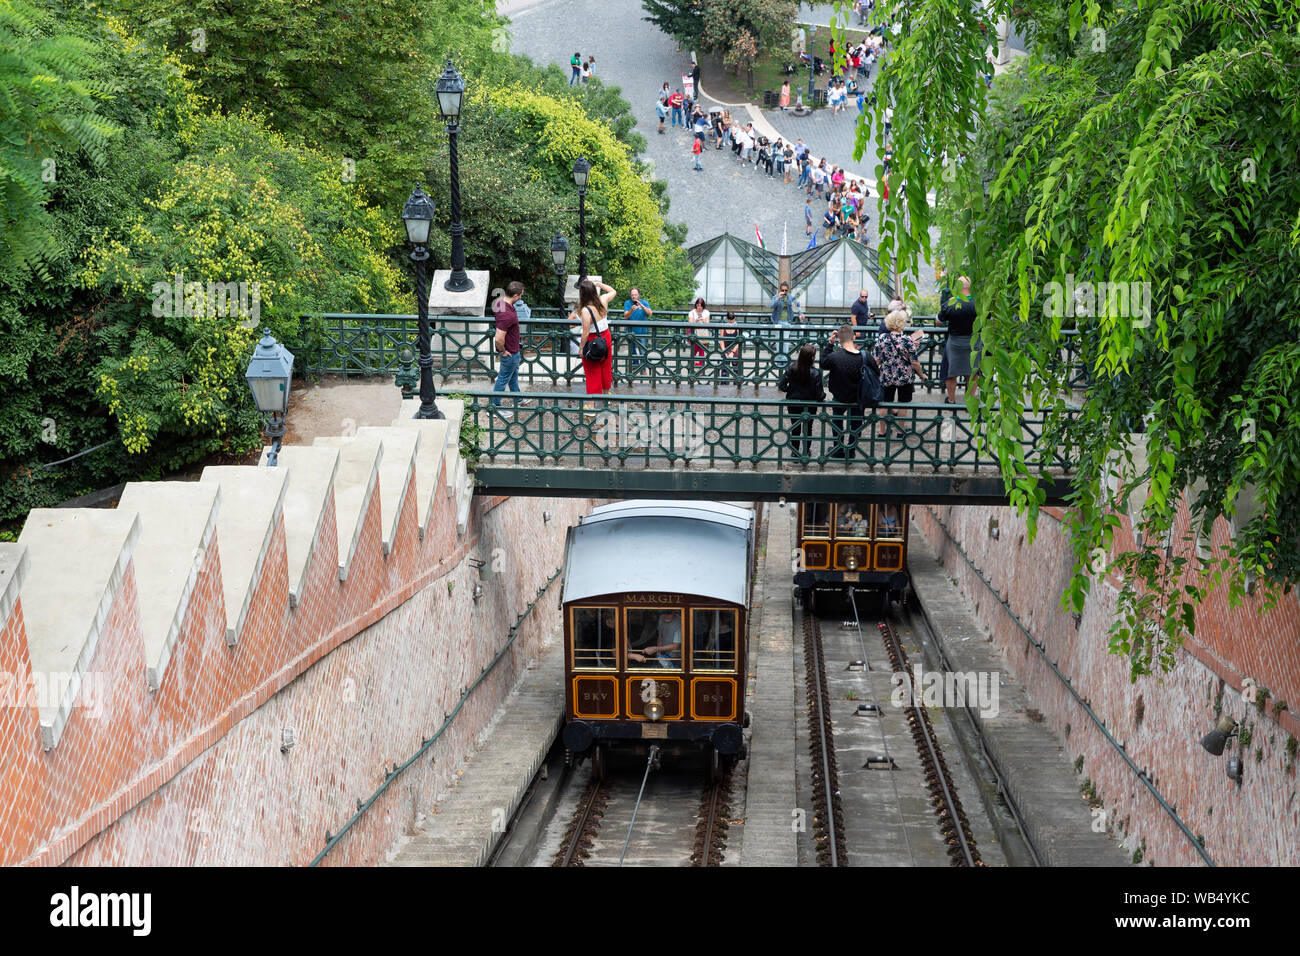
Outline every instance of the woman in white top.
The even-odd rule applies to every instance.
[[[710,321],[710,312],[706,307],[705,300],[701,297],[696,299],[687,317],[694,346],[695,364],[696,368],[703,367],[703,358],[707,353],[707,346],[709,339],[709,332],[707,328]]]

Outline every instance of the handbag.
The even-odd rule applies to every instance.
[[[884,399],[883,388],[879,378],[867,362],[865,352],[862,352],[862,374],[859,393],[859,409],[876,408]]]

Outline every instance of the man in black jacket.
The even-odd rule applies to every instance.
[[[878,376],[879,368],[874,358],[861,352],[854,343],[854,326],[845,323],[823,347],[819,366],[828,371],[827,385],[837,406],[835,413],[839,420],[838,429],[845,453],[836,453],[835,457],[853,458],[858,437],[864,423],[863,409],[859,406],[859,391],[861,384],[863,359]],[[834,349],[837,340],[841,348]]]

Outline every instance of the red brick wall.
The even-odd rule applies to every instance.
[[[1194,865],[1202,862],[1195,848],[1101,733],[946,536],[940,521],[1023,623],[1140,769],[1144,768],[1166,802],[1174,807],[1194,836],[1203,836],[1205,849],[1218,864],[1300,865],[1300,802],[1295,765],[1286,752],[1287,737],[1300,734],[1300,724],[1291,712],[1263,714],[1240,698],[1241,678],[1248,675],[1293,706],[1300,706],[1300,608],[1294,592],[1261,619],[1253,602],[1234,612],[1219,591],[1198,612],[1195,638],[1188,640],[1171,674],[1131,682],[1128,658],[1109,654],[1107,634],[1116,609],[1117,580],[1095,583],[1078,627],[1059,604],[1072,568],[1073,554],[1058,512],[1040,521],[1037,541],[1027,544],[1025,522],[1008,508],[932,507],[913,508],[917,524],[961,589],[1007,665],[1062,740],[1071,760],[1083,756],[1082,775],[1094,783],[1112,825],[1125,835],[1129,850],[1145,847],[1142,860],[1160,865]],[[1220,680],[1223,684],[1222,711],[1251,726],[1253,738],[1245,756],[1244,781],[1240,787],[1225,776],[1226,756],[1212,757],[1198,743],[1213,724]],[[1120,549],[1132,545],[1127,523],[1115,543]],[[1217,548],[1226,547],[1226,529],[1221,521],[1214,538]],[[988,534],[990,516],[999,522],[999,538]]]
[[[330,496],[300,602],[289,609],[284,524],[278,520],[239,642],[227,648],[219,540],[213,535],[159,691],[148,692],[133,564],[128,569],[90,666],[109,695],[99,712],[77,707],[53,752],[41,750],[35,706],[4,707],[0,719],[0,864],[300,864],[308,862],[395,764],[413,754],[505,642],[509,628],[562,560],[563,530],[590,506],[584,500],[476,499],[467,535],[457,539],[454,499],[437,495],[424,539],[418,536],[415,479],[411,477],[390,555],[382,555],[378,488],[363,518],[363,533],[346,582],[337,580],[337,519]],[[374,863],[450,776],[543,639],[558,623],[557,601],[547,598],[527,620],[511,653],[474,693],[452,727],[418,765],[409,768],[325,862]],[[0,673],[17,675],[24,687],[30,668],[20,598],[8,620],[0,622]],[[484,579],[465,560],[472,552],[489,561],[493,547],[506,557],[507,573]],[[296,744],[286,755],[280,752],[283,729],[293,728]],[[477,603],[471,596],[480,579],[486,592]],[[553,510],[556,520],[543,524],[542,508]]]

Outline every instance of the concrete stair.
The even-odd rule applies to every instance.
[[[458,485],[456,463],[461,461],[460,450],[460,432],[464,411],[464,401],[458,400],[439,398],[437,403],[439,410],[444,413],[446,431],[444,436],[447,466],[446,471],[447,496],[455,496]],[[421,404],[415,399],[403,400],[401,408],[401,419],[412,421]]]
[[[30,513],[18,540],[31,564],[22,587],[23,612],[32,672],[49,684],[54,675],[69,675],[60,700],[38,700],[42,746],[48,751],[58,743],[93,656],[141,534],[140,520],[134,512],[88,509],[35,509]]]
[[[278,468],[255,468],[240,466],[209,466],[204,469],[199,483],[220,486],[222,504],[217,520],[217,531],[222,564],[222,580],[227,622],[227,644],[232,647],[238,643],[248,612],[252,596],[263,570],[277,523],[280,519],[289,480],[289,471]]]
[[[16,606],[22,585],[30,569],[30,560],[26,547],[15,542],[0,542],[0,631],[9,619]]]
[[[316,551],[327,503],[333,494],[340,456],[337,449],[312,446],[284,446],[279,453],[277,467],[285,470],[290,476],[284,503],[284,517],[289,578],[289,598],[291,607],[296,607],[301,597],[310,563]],[[259,467],[267,467],[268,448],[264,448]]]
[[[385,555],[391,553],[402,509],[405,502],[412,472],[415,467],[421,436],[419,431],[405,428],[364,426],[357,430],[357,438],[376,438],[381,441],[384,452],[380,465],[379,472],[383,551]]]
[[[372,435],[364,437],[319,437],[314,440],[314,447],[338,449],[339,455],[338,470],[334,480],[336,516],[338,532],[338,572],[340,581],[346,581],[350,566],[360,540],[363,519],[369,507],[371,498],[379,488],[379,471],[384,452],[382,439]]]
[[[218,484],[187,482],[128,482],[117,505],[118,512],[138,514],[141,532],[134,559],[146,661],[146,678],[150,691],[158,691],[200,572],[205,564],[220,510],[220,488]]]
[[[150,692],[160,689],[203,571],[215,545],[218,549],[227,646],[239,644],[267,570],[267,564],[279,521],[283,520],[289,608],[297,608],[318,550],[327,507],[333,495],[337,527],[337,574],[346,582],[373,496],[379,494],[383,555],[392,554],[413,479],[419,535],[423,538],[437,507],[454,507],[458,534],[467,533],[475,486],[459,451],[464,402],[445,398],[438,401],[445,420],[415,420],[418,401],[403,402],[402,415],[388,427],[364,427],[353,437],[318,437],[311,446],[283,446],[276,468],[267,467],[265,449],[259,467],[227,466],[205,468],[199,482],[128,483],[116,509],[40,509],[31,511],[18,543],[0,543],[0,632],[11,621],[20,602],[31,671],[48,685],[51,675],[68,675],[51,699],[42,699],[38,705],[42,744],[46,751],[56,746],[86,684],[99,641],[121,589],[128,565],[135,568],[139,629],[144,644],[146,682]]]
[[[418,501],[418,512],[417,516],[420,538],[424,539],[436,491],[446,489],[440,475],[446,451],[447,422],[440,420],[421,420],[398,418],[392,424],[392,428],[413,431],[421,436],[415,456],[416,486]]]

